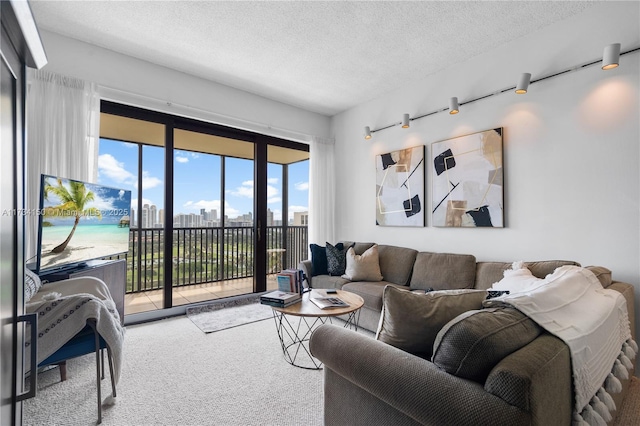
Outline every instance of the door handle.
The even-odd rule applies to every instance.
[[[259,243],[261,240],[261,222],[259,219],[257,222],[257,239]]]
[[[32,313],[20,316],[16,319],[18,323],[22,322],[29,323],[31,327],[30,349],[31,353],[30,360],[31,365],[30,370],[30,390],[24,393],[16,395],[16,401],[21,401],[32,398],[36,396],[37,380],[37,313]]]

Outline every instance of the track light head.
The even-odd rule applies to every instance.
[[[458,98],[456,97],[452,97],[451,99],[450,97],[449,108],[449,114],[453,115],[459,113],[459,107]]]
[[[530,83],[531,74],[529,73],[524,73],[520,76],[515,92],[517,94],[526,94]]]
[[[615,68],[619,66],[619,62],[621,43],[615,43],[609,45],[605,47],[603,54],[602,69],[607,70]]]
[[[371,139],[372,135],[371,136],[371,131],[369,126],[366,126],[365,129],[365,139],[367,140]]]
[[[410,126],[410,121],[409,114],[403,114],[402,124],[402,128],[409,128]]]

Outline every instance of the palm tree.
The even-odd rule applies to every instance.
[[[51,250],[52,253],[59,253],[65,250],[73,235],[82,216],[95,216],[101,219],[101,211],[94,207],[85,208],[87,203],[94,200],[95,195],[92,191],[87,191],[84,183],[69,180],[70,191],[63,185],[61,179],[57,179],[57,186],[53,186],[47,181],[44,189],[44,196],[47,200],[50,192],[54,194],[62,201],[59,205],[45,208],[44,216],[75,216],[74,225],[69,235],[65,241]]]

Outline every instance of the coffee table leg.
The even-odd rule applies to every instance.
[[[322,369],[322,363],[315,359],[311,354],[308,348],[308,343],[312,332],[316,327],[325,322],[324,318],[320,317],[313,317],[313,321],[309,322],[307,317],[298,317],[298,322],[296,326],[290,321],[286,314],[273,310],[273,314],[276,328],[285,360],[292,365],[302,368],[309,369]],[[304,365],[300,362],[308,358],[312,366]],[[299,354],[303,360],[298,360]]]

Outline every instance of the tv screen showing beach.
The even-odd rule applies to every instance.
[[[131,191],[119,189],[58,177],[43,175],[41,180],[39,234],[38,271],[45,271],[128,252],[129,240]]]

